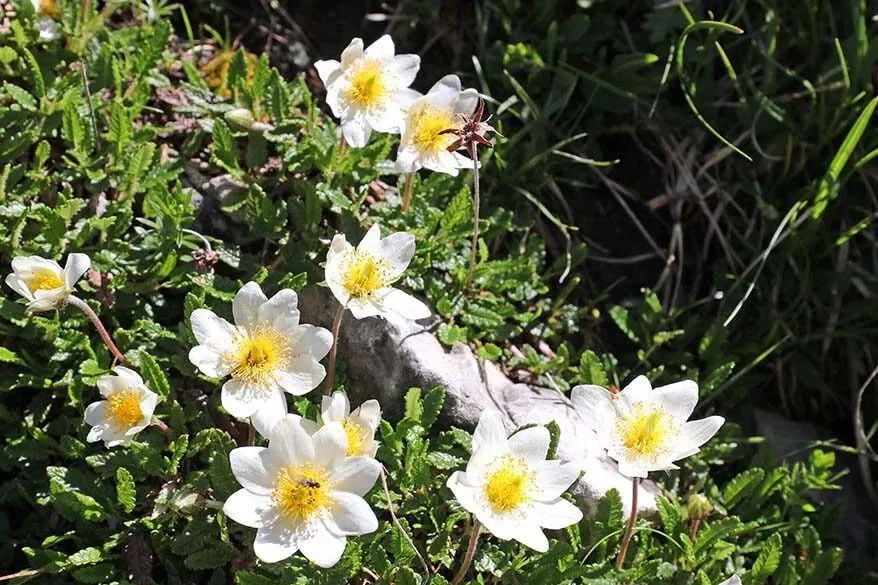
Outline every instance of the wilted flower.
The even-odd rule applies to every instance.
[[[68,254],[66,265],[63,269],[57,262],[37,256],[15,257],[11,263],[13,272],[6,277],[6,284],[27,300],[28,311],[45,311],[55,309],[67,300],[77,282],[90,266],[90,260],[87,255],[79,253]]]
[[[327,91],[326,101],[335,116],[339,118],[343,134],[347,143],[354,147],[363,147],[367,142],[373,129],[379,132],[398,133],[403,123],[404,112],[420,94],[408,88],[414,80],[420,65],[420,57],[412,54],[395,55],[394,43],[389,35],[384,35],[364,50],[362,38],[354,38],[341,55],[341,61],[329,60],[316,61],[314,65]]]
[[[542,528],[561,529],[579,522],[583,516],[581,510],[560,496],[577,480],[580,471],[576,465],[555,460],[546,460],[550,441],[549,431],[543,426],[526,428],[508,437],[499,414],[487,411],[481,418],[473,435],[472,454],[465,471],[457,471],[448,479],[447,484],[463,507],[474,515],[496,537],[505,540],[514,539],[540,552],[548,551],[548,541]]]
[[[269,563],[282,561],[298,551],[320,567],[329,567],[337,563],[345,548],[347,536],[367,534],[378,528],[377,517],[363,497],[373,486],[380,472],[380,464],[373,459],[365,457],[346,457],[348,446],[344,429],[337,423],[326,424],[311,436],[303,429],[297,417],[288,416],[276,424],[270,433],[268,447],[243,447],[232,450],[230,457],[232,471],[242,488],[227,498],[223,510],[230,518],[243,525],[257,529],[253,550],[260,560]]]
[[[718,416],[687,422],[698,401],[698,387],[694,381],[685,381],[653,389],[646,376],[639,376],[620,392],[613,393],[599,386],[587,385],[573,388],[571,396],[573,404],[585,422],[595,430],[599,443],[618,464],[619,470],[625,476],[644,478],[650,471],[677,469],[673,462],[692,455],[717,432],[724,422],[724,418]]]
[[[358,319],[373,316],[379,316],[392,320],[400,318],[415,320],[431,316],[429,309],[424,303],[410,295],[391,286],[400,278],[410,262],[415,250],[415,237],[406,232],[398,232],[381,239],[379,226],[374,224],[355,249],[342,234],[337,234],[332,240],[326,261],[326,282],[340,304],[350,310],[354,317]]]
[[[123,366],[116,366],[113,370],[116,375],[105,375],[98,378],[97,384],[100,394],[106,399],[91,404],[85,409],[84,419],[91,427],[87,437],[88,442],[104,441],[106,447],[112,447],[130,442],[135,435],[151,424],[153,415],[158,399],[157,394],[148,389],[139,375],[132,370]]]
[[[456,176],[461,168],[472,168],[472,161],[454,152],[449,152],[448,147],[456,141],[455,137],[442,131],[454,127],[459,121],[458,114],[472,114],[479,100],[477,91],[473,89],[461,90],[460,79],[455,75],[448,75],[439,80],[426,94],[415,101],[407,112],[402,132],[402,136],[396,162],[397,169],[402,172],[412,172],[424,168]]]
[[[324,424],[335,423],[341,424],[346,433],[348,445],[347,456],[362,456],[375,457],[379,443],[373,438],[381,420],[381,411],[379,401],[372,399],[364,402],[352,412],[347,395],[343,392],[336,391],[330,396],[324,396],[322,400],[322,410],[321,417]]]
[[[190,320],[193,332],[199,344],[190,350],[189,359],[205,375],[216,378],[232,377],[222,387],[222,404],[229,413],[240,418],[250,417],[266,409],[287,411],[284,391],[296,395],[303,395],[319,385],[325,375],[324,368],[319,362],[328,352],[333,339],[326,329],[300,323],[296,292],[289,289],[281,290],[269,300],[256,282],[249,282],[238,292],[233,302],[234,325],[206,309],[197,309],[191,313]]]
[[[36,15],[40,17],[35,24],[35,28],[38,30],[40,39],[46,41],[54,40],[60,37],[60,33],[58,30],[58,25],[55,20],[58,10],[56,0],[30,0]]]

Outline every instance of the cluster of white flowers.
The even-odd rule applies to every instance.
[[[352,147],[364,147],[373,131],[402,135],[396,162],[397,171],[408,173],[424,168],[457,176],[459,168],[471,168],[473,162],[461,155],[447,150],[455,141],[454,136],[440,133],[459,124],[459,114],[472,114],[480,98],[475,89],[462,89],[460,80],[455,74],[442,77],[424,96],[410,88],[420,67],[420,57],[410,54],[396,55],[393,41],[387,34],[364,49],[363,39],[355,38],[342,53],[341,60],[323,60],[315,62],[315,67],[326,89],[326,100],[333,113],[339,119],[345,142]]]

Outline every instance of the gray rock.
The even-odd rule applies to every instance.
[[[509,431],[528,423],[543,424],[555,420],[561,430],[558,451],[558,458],[575,462],[583,468],[584,474],[571,492],[584,503],[595,504],[609,489],[616,488],[621,495],[627,516],[630,509],[631,480],[619,473],[614,464],[594,451],[591,432],[578,417],[566,396],[554,390],[515,383],[509,380],[495,364],[478,358],[467,345],[457,344],[448,351],[427,327],[415,322],[396,324],[377,318],[357,320],[346,312],[340,329],[339,358],[346,363],[352,404],[371,398],[378,399],[387,416],[394,418],[401,416],[404,393],[411,387],[428,389],[438,386],[445,388],[446,398],[443,414],[444,421],[471,431],[484,411],[494,410],[503,414]],[[339,306],[327,288],[309,287],[300,293],[299,302],[303,322],[330,328]],[[659,491],[654,482],[641,482],[638,509],[647,512],[655,511],[655,497]]]

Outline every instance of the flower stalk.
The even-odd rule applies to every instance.
[[[402,211],[406,212],[410,203],[411,199],[414,177],[414,171],[412,171],[407,173],[406,178],[406,182],[403,200],[402,203]]]
[[[474,142],[468,146],[470,156],[473,161],[473,180],[474,184],[473,197],[473,236],[471,245],[467,283],[467,288],[470,288],[473,282],[477,251],[479,234],[480,196],[479,172],[478,151]]]
[[[342,320],[346,307],[341,305],[335,316],[332,328],[332,344],[330,349],[325,386],[324,394],[329,397],[332,393],[335,373],[339,334]]]
[[[638,513],[638,504],[639,478],[635,477],[632,480],[632,506],[628,524],[622,541],[620,550],[616,560],[616,569],[621,570],[623,566],[633,533]]]
[[[162,433],[164,433],[169,440],[172,441],[176,440],[176,433],[165,423],[159,419],[153,416],[152,424],[156,426]]]
[[[102,340],[119,363],[125,363],[125,359],[122,353],[114,343],[108,331],[101,321],[97,314],[86,302],[71,293],[67,298],[67,302],[75,306],[85,313],[95,326]]]
[[[452,580],[451,585],[459,585],[465,577],[473,560],[479,536],[481,532],[481,524],[475,516],[472,516],[472,522],[467,549],[460,568]]]

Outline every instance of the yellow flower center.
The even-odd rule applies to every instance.
[[[107,418],[117,427],[127,429],[141,422],[143,418],[143,414],[140,404],[139,395],[136,391],[128,390],[124,390],[115,393],[108,397],[105,409],[107,414]]]
[[[386,261],[376,257],[369,252],[354,251],[352,256],[345,266],[342,281],[342,285],[352,297],[361,299],[367,297],[388,284],[386,276],[389,268]]]
[[[500,457],[498,461],[487,474],[485,485],[485,494],[489,504],[495,513],[504,513],[518,508],[532,499],[531,493],[534,489],[535,475],[522,458],[506,454]]]
[[[281,517],[296,522],[305,521],[328,506],[331,485],[328,479],[328,474],[325,468],[308,463],[283,468],[278,475],[275,484],[275,489],[271,497],[279,508]]]
[[[31,291],[42,290],[52,290],[64,286],[64,282],[60,276],[55,272],[47,268],[37,268],[32,271],[32,276],[26,281]]]
[[[362,108],[370,108],[380,104],[386,99],[389,93],[388,85],[380,62],[373,59],[364,59],[355,67],[350,76],[350,84],[346,91],[346,96],[349,101]]]
[[[617,428],[622,444],[631,455],[641,458],[655,459],[668,450],[668,444],[670,440],[677,432],[677,426],[671,416],[660,406],[638,402],[633,405],[633,411],[628,415],[621,417],[617,423]]]
[[[292,350],[289,337],[269,326],[257,329],[247,334],[243,334],[234,351],[230,361],[233,365],[231,373],[233,378],[257,385],[266,382],[275,371],[284,367],[290,358]]]
[[[55,0],[39,0],[39,14],[50,17],[55,17],[57,13],[57,6]]]
[[[432,104],[424,104],[410,114],[411,140],[418,150],[425,153],[434,154],[446,149],[456,138],[452,135],[439,133],[445,130],[454,127],[456,123],[450,108],[441,108]]]
[[[351,457],[358,456],[367,455],[367,446],[370,434],[368,430],[359,424],[354,422],[347,417],[342,424],[347,437],[348,445],[347,456]]]

